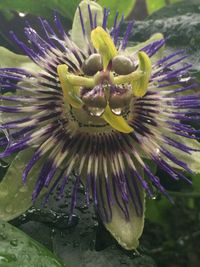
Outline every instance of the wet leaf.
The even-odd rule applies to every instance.
[[[39,203],[37,204],[38,208],[36,213],[34,213],[32,208],[28,213],[28,222],[19,226],[23,231],[30,235],[36,240],[52,249],[55,254],[59,256],[68,266],[73,267],[81,266],[88,267],[102,267],[107,265],[112,266],[132,266],[137,267],[142,266],[155,267],[156,265],[153,259],[147,256],[135,257],[130,257],[127,255],[133,255],[132,251],[128,253],[124,250],[120,249],[118,244],[110,234],[102,225],[99,221],[98,224],[92,204],[86,208],[84,191],[81,190],[77,196],[77,205],[74,211],[74,215],[71,223],[67,225],[66,215],[70,205],[69,204],[71,200],[71,189],[73,186],[73,179],[70,177],[68,185],[65,189],[65,197],[58,200],[56,190],[54,191],[49,200],[46,207],[41,209]],[[57,213],[59,220],[55,220],[56,217],[48,216],[48,214]],[[18,224],[19,218],[14,221]],[[51,236],[51,230],[53,226],[53,233]]]
[[[32,150],[27,150],[17,154],[16,158],[12,162],[5,175],[0,185],[0,219],[8,221],[20,215],[26,211],[26,210],[32,206],[32,194],[38,174],[38,165],[35,165],[30,174],[26,186],[22,182],[22,173],[28,161],[32,155]]]
[[[9,224],[3,221],[0,221],[0,266],[5,267],[29,266],[34,267],[63,267],[65,266],[60,260],[55,257],[55,255],[48,250],[43,246],[36,241],[32,239],[21,231]]]

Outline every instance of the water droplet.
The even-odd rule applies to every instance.
[[[158,148],[157,147],[155,151],[158,156],[160,153],[160,149]]]
[[[10,243],[12,246],[17,247],[18,244],[18,240],[16,239],[12,239],[10,242]]]
[[[137,249],[132,252],[133,254],[133,256],[140,256],[141,255],[139,251]]]
[[[9,165],[10,164],[3,161],[0,162],[0,167],[3,168],[7,168]]]
[[[79,242],[74,240],[73,242],[73,246],[74,248],[79,247],[80,243]]]
[[[191,80],[191,76],[187,75],[183,76],[185,75],[182,75],[178,78],[180,82],[187,82]]]
[[[56,234],[56,231],[53,227],[51,230],[51,238],[54,238]]]
[[[26,15],[26,13],[19,12],[18,15],[21,17],[25,17]]]
[[[7,196],[8,195],[8,191],[5,190],[0,192],[0,197],[3,198]]]
[[[8,262],[10,261],[5,257],[0,255],[0,263],[1,263],[5,262],[3,263]]]
[[[26,192],[28,188],[26,187],[28,186],[23,186],[18,190],[22,193]]]
[[[1,232],[0,233],[0,240],[4,240],[8,237],[7,236],[5,233]]]
[[[185,244],[184,240],[183,239],[179,239],[178,242],[178,243],[180,246],[184,246]]]
[[[99,117],[103,114],[105,109],[103,108],[90,107],[89,110],[89,112],[91,116],[95,116]]]
[[[12,205],[8,205],[5,209],[5,210],[7,213],[11,213],[13,210],[13,209]]]
[[[116,109],[111,109],[112,112],[116,115],[120,116],[122,112],[122,109],[120,108],[114,108]]]
[[[3,223],[1,224],[1,228],[3,228],[4,229],[6,225]]]

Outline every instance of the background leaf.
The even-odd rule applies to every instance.
[[[78,3],[80,2],[80,0],[76,0],[70,1],[72,0],[42,0],[38,1],[32,0],[25,0],[27,1],[21,0],[14,0],[16,1],[10,0],[3,0],[5,1],[0,1],[0,10],[10,10],[20,12],[33,14],[39,16],[44,16],[45,18],[52,17],[53,10],[57,10],[63,15],[71,19],[72,19]]]
[[[168,4],[171,4],[182,1],[180,0],[168,0],[170,1],[162,0],[146,0],[147,9],[149,14],[151,14],[156,11],[165,6]]]
[[[2,182],[0,184],[0,219],[6,220],[10,220],[20,215],[32,206],[32,194],[38,173],[37,168],[34,168],[31,174],[30,178],[25,186],[23,185],[22,180],[22,172],[26,165],[28,159],[30,158],[31,154],[28,150],[18,153],[18,154],[11,164],[4,177]]]
[[[36,164],[31,171],[28,177],[27,181],[25,185],[22,182],[22,173],[31,157],[32,157],[33,149],[29,149],[18,153],[16,157],[12,162],[7,171],[0,185],[0,219],[7,221],[11,220],[15,218],[23,213],[33,205],[32,198],[32,193],[34,189],[38,176],[41,165],[43,162],[41,161]],[[46,193],[48,189],[43,189],[40,196]]]
[[[110,8],[111,12],[110,16],[109,17],[109,25],[113,25],[114,19],[117,11],[118,13],[119,11],[119,17],[123,15],[121,14],[124,14],[125,18],[128,17],[128,16],[134,8],[136,1],[137,0],[128,0],[124,1],[114,0],[99,0],[98,3],[103,7]]]
[[[61,261],[57,259],[54,255],[43,246],[29,237],[21,231],[6,222],[0,221],[0,267],[21,267],[25,266],[38,267],[64,267],[65,265],[61,263]]]

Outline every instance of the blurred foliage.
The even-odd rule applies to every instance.
[[[51,16],[53,10],[58,10],[62,15],[72,19],[76,8],[80,0],[40,0],[34,1],[36,0],[25,0],[27,1],[19,0],[5,0],[0,2],[0,10],[4,10],[7,12],[10,10],[20,12],[34,14],[34,15],[43,16],[47,18]],[[113,14],[118,11],[121,15],[123,13],[126,17],[130,14],[139,2],[140,1],[132,0],[121,1],[115,0],[96,0],[102,7],[109,7]],[[146,0],[146,4],[149,15],[150,14],[167,5],[182,1],[180,0]],[[112,19],[114,15],[110,17]]]
[[[136,0],[127,0],[124,2],[125,1],[113,0],[98,0],[97,2],[103,7],[110,8],[111,12],[110,16],[109,17],[109,21],[110,25],[112,25],[117,11],[118,13],[119,11],[119,17],[123,15],[125,16],[125,18],[129,15],[134,8],[136,3]]]
[[[152,0],[154,1],[150,0],[146,0],[146,4],[148,13],[149,15],[158,10],[161,8],[165,7],[167,5],[174,4],[174,3],[182,1],[183,0]]]
[[[13,11],[21,12],[26,14],[27,13],[32,14],[38,16],[42,16],[46,18],[50,18],[51,17],[54,10],[55,10],[59,11],[62,15],[71,19],[72,20],[75,11],[78,3],[81,1],[79,0],[72,0],[74,1],[68,0],[25,0],[27,1],[21,0],[14,0],[16,1],[10,0],[3,0],[5,1],[0,1],[0,10]]]

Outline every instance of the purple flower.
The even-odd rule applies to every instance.
[[[72,190],[71,214],[76,204],[77,190],[82,183],[85,187],[86,203],[92,199],[96,209],[105,225],[123,247],[130,249],[136,248],[143,228],[144,210],[144,191],[151,198],[154,193],[154,188],[168,196],[162,185],[161,177],[157,177],[150,169],[149,159],[166,172],[175,180],[181,179],[189,182],[183,171],[192,172],[189,160],[198,149],[187,143],[187,140],[195,140],[198,132],[188,124],[199,119],[199,96],[191,92],[197,85],[183,79],[191,65],[179,63],[186,57],[183,51],[159,57],[160,50],[164,47],[165,41],[161,34],[157,34],[145,43],[139,46],[128,48],[128,39],[133,27],[133,22],[129,23],[123,38],[119,37],[120,27],[123,20],[119,21],[117,15],[111,30],[107,29],[109,10],[105,9],[101,14],[101,8],[94,2],[83,1],[77,10],[71,34],[65,32],[57,15],[55,15],[56,33],[46,20],[40,19],[45,34],[41,37],[30,25],[25,28],[28,45],[21,42],[14,33],[13,39],[22,49],[42,70],[36,72],[18,68],[0,68],[0,85],[14,94],[1,94],[0,99],[6,104],[0,105],[0,111],[6,120],[0,124],[0,128],[10,136],[0,137],[0,145],[6,149],[0,154],[1,158],[7,157],[16,152],[31,148],[36,149],[22,174],[24,184],[28,182],[28,176],[31,170],[42,158],[46,162],[41,166],[32,196],[34,202],[44,187],[48,188],[47,200],[52,191],[59,186],[59,194],[63,195],[64,189],[67,185],[70,174],[75,170],[74,186]]]

